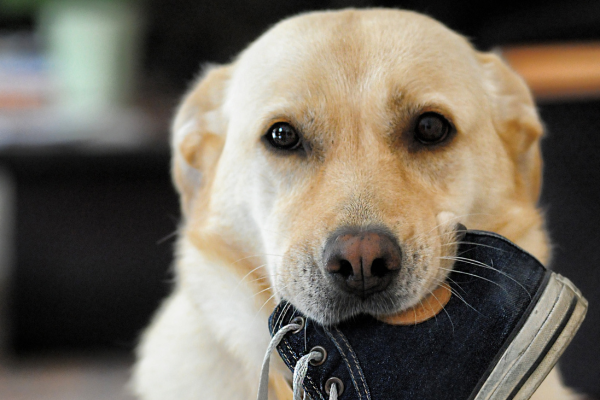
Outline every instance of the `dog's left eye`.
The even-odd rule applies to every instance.
[[[451,131],[451,125],[444,117],[439,114],[432,112],[427,112],[418,118],[415,128],[415,138],[422,143],[428,145],[441,142],[447,138]]]
[[[278,149],[283,150],[293,150],[297,148],[301,143],[300,136],[294,128],[290,124],[281,122],[277,123],[270,128],[265,136],[265,138],[270,145]]]

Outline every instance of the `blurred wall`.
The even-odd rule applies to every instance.
[[[292,0],[288,1],[266,0],[225,0],[217,2],[188,0],[149,0],[147,4],[148,18],[148,43],[146,64],[149,71],[183,88],[197,75],[201,65],[210,62],[222,63],[227,62],[266,29],[283,18],[300,12],[323,9],[353,7],[375,7],[379,6],[403,8],[425,13],[441,21],[453,29],[469,37],[478,48],[486,50],[494,46],[519,43],[552,42],[566,40],[600,39],[600,2],[591,0],[561,1],[532,0],[527,2],[512,0],[497,2],[475,2],[464,0],[401,1],[339,0]]]

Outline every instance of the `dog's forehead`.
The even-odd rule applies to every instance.
[[[237,101],[245,103],[230,107],[237,110],[241,107],[255,113],[264,108],[267,101],[275,109],[277,102],[293,101],[297,103],[308,97],[314,98],[319,96],[347,101],[360,97],[359,102],[372,102],[374,97],[391,99],[404,95],[420,96],[415,102],[424,103],[443,101],[464,102],[470,100],[477,104],[477,94],[482,94],[478,78],[483,75],[475,52],[465,39],[431,18],[410,12],[395,10],[345,10],[334,12],[311,13],[284,21],[267,32],[245,51],[236,62],[236,71],[231,85]]]

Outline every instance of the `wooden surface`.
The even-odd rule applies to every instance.
[[[506,60],[527,82],[537,99],[556,99],[574,97],[600,97],[600,42],[592,42],[590,43],[579,43],[512,47],[502,49],[502,55]]]

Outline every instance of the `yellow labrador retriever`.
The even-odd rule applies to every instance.
[[[543,130],[530,93],[523,81],[494,54],[476,52],[467,40],[426,16],[399,10],[372,9],[309,13],[283,21],[264,34],[229,65],[210,68],[184,99],[173,125],[173,172],[184,215],[176,255],[177,284],[141,340],[133,384],[141,399],[181,400],[218,399],[253,399],[256,395],[260,367],[269,338],[267,319],[277,301],[284,298],[312,318],[328,325],[360,313],[377,315],[394,313],[417,304],[447,276],[455,250],[453,231],[458,223],[504,235],[546,263],[549,258],[549,245],[541,212],[536,208],[541,182],[540,138]],[[537,399],[565,399],[573,397],[553,371],[535,395]],[[341,243],[365,258],[363,270],[328,256]],[[275,387],[288,375],[283,365],[275,365],[272,374]]]

